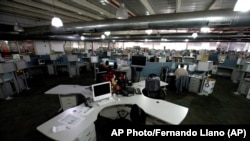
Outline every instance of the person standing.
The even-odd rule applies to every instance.
[[[179,68],[175,70],[175,74],[176,80],[181,76],[188,76],[188,72],[185,68],[184,70],[184,64],[180,64],[180,68]]]

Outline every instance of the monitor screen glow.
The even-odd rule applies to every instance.
[[[185,64],[183,68],[187,70],[187,65],[186,66]],[[182,68],[179,66],[181,66],[179,63],[178,68]]]
[[[109,66],[114,66],[114,62],[115,64],[114,60],[108,60],[109,62]]]
[[[91,63],[98,63],[98,56],[91,56]]]
[[[94,84],[91,86],[92,88],[93,101],[97,101],[102,100],[108,98],[112,96],[111,86],[111,82],[109,81],[107,82],[103,82],[95,84]]]

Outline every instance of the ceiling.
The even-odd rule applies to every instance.
[[[80,36],[84,35],[85,40],[98,41],[104,41],[100,37],[104,31],[111,31],[111,35],[104,40],[109,41],[113,40],[118,41],[145,41],[146,38],[149,41],[162,41],[171,42],[184,41],[187,39],[192,42],[215,41],[238,42],[250,42],[250,12],[242,13],[232,11],[237,0],[1,0],[0,7],[0,39],[11,40],[25,40],[29,39],[38,40],[80,40]],[[128,10],[129,18],[121,20],[115,18],[116,11],[122,2]],[[54,28],[50,26],[51,18],[56,15],[62,19],[64,26],[60,28]],[[17,22],[24,28],[24,32],[14,32],[13,25]],[[207,26],[211,27],[210,33],[200,33],[200,27]],[[146,29],[152,29],[153,31],[149,36],[145,32]],[[198,33],[198,37],[194,39],[191,35],[195,32]]]

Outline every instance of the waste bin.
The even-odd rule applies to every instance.
[[[216,80],[211,78],[206,78],[204,81],[202,89],[202,94],[207,95],[211,94],[213,91],[215,84]]]

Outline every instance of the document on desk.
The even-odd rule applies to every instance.
[[[82,107],[81,110],[80,110],[77,112],[75,113],[78,115],[82,117],[83,117],[90,114],[95,108],[91,107],[93,108],[87,107]]]
[[[59,119],[59,123],[60,122],[64,124],[68,127],[74,127],[78,125],[83,119],[84,121],[84,118],[73,115],[71,114],[69,114],[64,117],[65,118]]]

